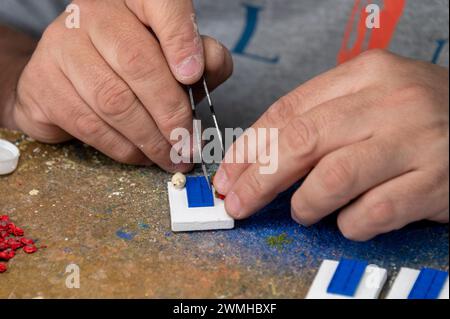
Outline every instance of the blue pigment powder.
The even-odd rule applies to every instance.
[[[131,232],[127,232],[122,229],[118,229],[120,230],[116,231],[116,235],[120,238],[126,240],[133,240],[136,235],[136,233]]]
[[[211,241],[224,247],[220,250],[220,256],[237,258],[243,266],[250,266],[259,263],[264,263],[271,270],[296,272],[300,269],[317,269],[323,259],[333,259],[337,260],[343,257],[364,260],[389,269],[396,269],[400,267],[409,267],[418,269],[426,267],[448,270],[449,258],[449,246],[448,225],[444,225],[428,222],[415,223],[401,230],[379,236],[370,241],[361,243],[348,240],[341,234],[336,225],[336,213],[318,224],[308,228],[300,226],[291,219],[290,212],[290,198],[299,185],[297,185],[288,191],[280,195],[275,201],[255,215],[245,221],[236,221],[236,229],[229,231],[222,231],[191,233],[189,237],[195,244],[206,245]],[[274,249],[273,245],[267,245],[271,240],[280,236],[287,239],[283,245],[282,249]]]

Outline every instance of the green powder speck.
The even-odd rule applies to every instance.
[[[282,250],[285,246],[292,243],[292,239],[288,237],[286,233],[283,233],[277,236],[270,236],[266,238],[266,243],[272,248],[277,248],[278,250]]]

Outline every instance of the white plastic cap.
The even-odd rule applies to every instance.
[[[19,150],[16,146],[9,142],[5,140],[0,139],[0,175],[4,175],[12,173],[17,167],[20,154]]]

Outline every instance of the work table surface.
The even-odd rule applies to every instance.
[[[79,142],[72,142],[57,146],[40,144],[19,133],[0,130],[0,137],[16,144],[21,149],[21,159],[17,170],[11,175],[0,177],[0,214],[6,214],[31,237],[47,247],[30,256],[20,251],[8,264],[8,271],[0,275],[0,298],[92,298],[96,297],[157,298],[298,298],[304,297],[322,260],[345,257],[364,259],[388,269],[391,280],[401,266],[419,268],[426,266],[448,270],[448,226],[429,223],[415,224],[404,230],[381,236],[367,243],[356,243],[346,240],[337,231],[334,218],[330,218],[315,227],[304,228],[294,223],[289,216],[289,193],[251,219],[236,223],[235,230],[176,234],[171,232],[166,185],[171,176],[156,168],[135,167],[118,164]],[[77,289],[66,288],[66,266],[76,264],[80,269],[81,287]]]

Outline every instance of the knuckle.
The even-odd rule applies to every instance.
[[[337,196],[346,194],[353,183],[353,173],[351,165],[349,160],[345,158],[339,157],[324,159],[323,168],[318,171],[319,175],[319,180],[324,191],[328,194]]]
[[[148,57],[148,43],[144,43],[136,39],[122,39],[117,46],[116,55],[117,62],[124,76],[134,81],[143,81],[151,79],[159,79],[161,76],[161,68],[154,63],[148,63],[153,60]]]
[[[97,4],[95,3],[99,1],[97,0],[75,0],[71,2],[77,5],[82,6],[84,6],[82,7],[92,4]]]
[[[169,105],[169,107],[165,108],[165,111],[161,113],[158,117],[159,126],[163,132],[168,132],[177,128],[185,128],[190,123],[191,119],[191,114],[188,110],[187,106],[184,102],[179,99],[175,99],[177,100],[167,102],[166,105]]]
[[[393,60],[393,55],[387,51],[382,49],[371,49],[373,50],[368,50],[360,54],[359,56],[352,60],[351,64],[356,71],[363,72],[367,72],[374,73],[371,71],[378,72],[382,68],[380,67],[390,66]]]
[[[238,193],[245,195],[240,197],[245,198],[254,198],[255,194],[258,194],[258,196],[263,196],[266,192],[261,182],[258,178],[259,175],[252,173],[248,174],[247,174],[245,183],[241,189],[242,190]]]
[[[434,100],[434,94],[430,88],[425,85],[421,84],[413,84],[406,86],[397,90],[394,96],[394,99],[399,100],[404,102],[407,101],[415,102],[426,101],[428,102]],[[429,103],[425,103],[425,105],[427,104]]]
[[[83,11],[90,12],[92,12],[93,11],[95,6],[97,5],[99,1],[97,0],[75,0],[71,2],[78,6],[82,7]]]
[[[130,145],[123,146],[120,148],[118,148],[118,150],[114,155],[114,159],[119,162],[122,163],[127,164],[131,164],[136,163],[137,160],[142,157],[142,155],[140,151],[136,148],[130,144]]]
[[[267,111],[266,116],[269,122],[275,124],[279,125],[284,126],[288,123],[289,119],[294,115],[293,111],[294,109],[292,99],[286,96],[282,98]]]
[[[175,30],[171,29],[163,34],[165,48],[179,59],[181,60],[188,56],[192,55],[193,48],[197,37],[195,33],[192,29],[192,25],[190,22],[191,26],[184,25]]]
[[[385,50],[381,49],[372,49],[364,52],[360,54],[358,58],[362,61],[369,62],[370,64],[377,63],[381,63],[390,62],[392,57],[392,54]]]
[[[436,119],[433,123],[433,127],[431,129],[433,130],[436,142],[437,141],[446,141],[446,142],[440,149],[447,154],[448,154],[449,146],[448,142],[449,140],[449,117],[445,118],[440,118]],[[448,168],[448,157],[445,159],[447,159],[446,163]]]
[[[98,106],[101,112],[109,116],[122,116],[126,114],[132,110],[133,106],[136,105],[137,99],[133,92],[129,88],[126,84],[119,80],[112,79],[102,82],[97,90],[97,100]]]
[[[75,127],[81,137],[82,136],[93,138],[98,138],[102,133],[102,129],[101,120],[95,116],[93,115],[82,115],[77,117],[75,121]]]
[[[318,131],[316,125],[311,121],[299,116],[294,118],[290,123],[292,133],[287,141],[289,149],[294,151],[301,158],[310,156],[315,152],[318,144]]]
[[[166,141],[162,135],[158,134],[160,136],[152,138],[151,141],[145,147],[145,152],[149,155],[150,159],[160,159],[165,158],[169,154],[170,150]]]
[[[390,226],[395,220],[395,208],[394,204],[391,200],[387,199],[380,199],[378,198],[373,200],[368,200],[367,216],[366,216],[368,224],[372,225],[375,229],[379,229],[381,230],[386,228]]]
[[[361,53],[359,57],[362,58],[368,59],[381,60],[386,58],[390,56],[391,54],[387,51],[383,49],[370,49],[372,50],[363,51],[365,52]]]
[[[56,39],[58,39],[62,37],[64,31],[60,24],[56,21],[47,26],[47,27],[44,31],[42,37],[43,40],[52,41]]]

